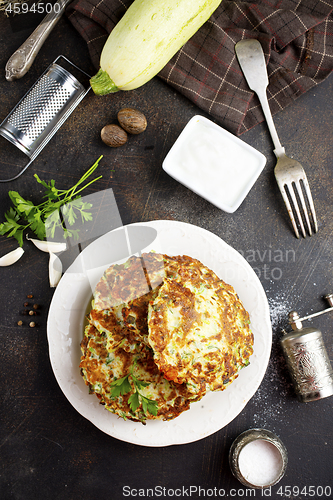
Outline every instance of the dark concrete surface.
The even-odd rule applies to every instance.
[[[267,157],[267,165],[241,207],[233,214],[224,213],[172,179],[161,168],[163,159],[190,118],[201,111],[157,78],[138,90],[99,98],[90,92],[64,125],[20,179],[7,184],[0,184],[1,221],[10,205],[7,190],[16,190],[28,199],[38,201],[42,192],[33,176],[36,172],[44,180],[54,179],[59,187],[69,188],[100,155],[104,155],[98,171],[104,177],[88,189],[87,194],[109,188],[113,189],[123,224],[162,219],[188,222],[211,231],[244,255],[259,277],[269,300],[273,330],[272,352],[266,374],[259,389],[241,413],[229,425],[207,438],[190,444],[160,448],[142,447],[119,441],[103,433],[77,413],[60,390],[50,365],[46,327],[48,310],[54,291],[48,284],[48,257],[25,241],[25,255],[14,266],[1,268],[0,383],[0,500],[94,500],[98,498],[117,500],[125,497],[123,487],[127,485],[139,494],[139,488],[165,487],[170,496],[175,488],[188,488],[193,485],[211,492],[224,488],[226,497],[243,498],[247,492],[231,474],[228,463],[228,452],[234,437],[250,427],[264,427],[278,434],[288,449],[289,462],[285,477],[265,495],[274,499],[333,498],[333,397],[306,404],[297,401],[280,347],[281,329],[287,326],[287,313],[294,308],[303,315],[325,308],[323,295],[333,291],[333,225],[332,210],[333,188],[333,81],[331,77],[275,117],[276,128],[287,152],[302,163],[307,172],[317,210],[319,230],[315,236],[296,240],[273,175],[275,161],[267,128],[262,124],[241,137]],[[51,62],[61,53],[88,72],[93,72],[85,44],[65,18],[61,19],[42,48],[28,74],[18,82],[5,81],[4,68],[10,56],[28,36],[32,29],[19,29],[0,13],[0,122],[5,117]],[[137,107],[147,115],[148,127],[144,134],[132,137],[124,147],[116,150],[104,146],[99,137],[100,130],[107,123],[115,120],[117,112],[123,106]],[[40,305],[37,328],[17,327],[28,294]],[[311,324],[321,329],[329,357],[333,360],[332,313],[316,318]],[[14,240],[1,237],[1,256],[17,247]],[[1,178],[12,173],[8,163],[1,166]],[[256,490],[254,498],[262,498],[262,493]],[[282,256],[278,262],[273,258],[278,254]]]

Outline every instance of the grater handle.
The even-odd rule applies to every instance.
[[[5,69],[7,82],[22,78],[27,73],[44,42],[60,18],[70,0],[58,0],[54,5],[51,12],[47,14],[31,35],[10,58],[7,63]]]

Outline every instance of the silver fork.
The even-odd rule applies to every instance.
[[[284,147],[282,147],[278,137],[269,106],[266,91],[268,83],[268,75],[263,50],[259,41],[255,39],[246,39],[239,42],[234,46],[238,61],[250,88],[257,94],[275,147],[274,152],[277,158],[277,162],[274,170],[274,174],[285,203],[297,238],[299,238],[299,227],[301,230],[303,237],[307,237],[305,227],[311,237],[313,231],[317,232],[318,228],[314,205],[305,171],[299,162],[286,156]]]

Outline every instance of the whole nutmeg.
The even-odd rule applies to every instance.
[[[145,115],[141,111],[131,108],[123,108],[118,112],[117,116],[119,123],[124,130],[131,134],[140,134],[146,129],[147,125],[147,121]]]
[[[118,147],[124,145],[127,141],[128,137],[126,131],[119,126],[115,124],[110,124],[103,127],[101,131],[101,138],[104,143],[108,146],[113,147]]]

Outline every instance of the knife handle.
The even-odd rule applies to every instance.
[[[56,24],[63,13],[67,4],[71,0],[58,0],[53,6],[51,12],[47,14],[31,35],[16,51],[10,58],[7,63],[5,69],[5,76],[7,81],[11,81],[22,78],[27,73],[44,42]]]

